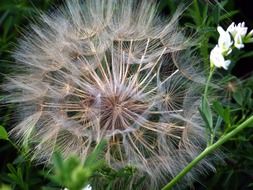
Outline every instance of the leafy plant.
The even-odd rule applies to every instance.
[[[53,172],[46,175],[50,180],[58,185],[66,188],[70,190],[80,190],[84,188],[88,183],[93,174],[104,165],[103,157],[101,155],[104,150],[106,143],[107,142],[103,141],[101,143],[97,145],[97,146],[92,153],[90,153],[86,160],[84,162],[80,160],[81,159],[74,155],[69,157],[65,160],[63,158],[60,153],[55,153],[54,157],[53,158]]]

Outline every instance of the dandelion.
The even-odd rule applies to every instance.
[[[50,162],[53,152],[58,149],[65,157],[74,153],[84,160],[87,156],[102,139],[108,139],[108,144],[105,154],[105,158],[109,166],[117,169],[130,165],[136,168],[138,172],[129,188],[142,176],[146,176],[145,189],[156,189],[163,185],[174,176],[202,151],[206,144],[207,134],[198,111],[200,101],[199,88],[204,80],[201,75],[191,63],[197,60],[185,50],[191,44],[177,25],[178,18],[183,9],[179,10],[169,19],[162,19],[156,14],[157,6],[147,0],[136,3],[130,0],[119,1],[107,0],[90,0],[86,1],[72,0],[67,2],[65,6],[50,14],[41,16],[39,23],[33,24],[20,41],[14,56],[20,73],[8,77],[8,81],[2,87],[8,94],[4,101],[18,104],[16,114],[18,123],[11,132],[18,142],[29,145],[33,158],[39,162]],[[197,174],[213,168],[209,161],[205,160],[194,171],[187,176],[185,184],[195,178]]]

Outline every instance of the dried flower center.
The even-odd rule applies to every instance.
[[[141,116],[145,111],[147,109],[147,105],[143,102],[129,97],[122,97],[118,95],[114,95],[116,96],[102,97],[101,97],[100,116],[100,122],[101,128],[108,130],[113,130],[117,129],[120,130],[124,130],[134,125]]]

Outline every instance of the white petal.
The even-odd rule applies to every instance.
[[[218,26],[217,29],[220,35],[218,40],[218,44],[221,49],[222,53],[222,54],[226,55],[230,53],[227,52],[230,52],[230,49],[233,43],[231,39],[231,37],[228,31],[224,31],[222,27]]]
[[[226,70],[227,70],[229,65],[230,65],[231,61],[230,60],[226,60],[225,62],[224,60],[224,65],[222,67]]]
[[[212,50],[210,54],[210,60],[211,64],[212,64],[219,68],[222,67],[222,62],[224,61],[224,57],[222,55],[221,49],[217,46],[215,46]]]
[[[224,33],[225,31],[220,25],[219,27],[218,25],[217,30],[220,34],[220,35]]]
[[[82,189],[83,190],[92,190],[92,187],[88,184],[87,186]]]
[[[222,67],[227,70],[229,65],[232,62],[229,60],[225,60],[225,58],[223,56],[222,51],[220,47],[216,45],[212,50],[210,54],[210,60],[211,64],[212,64],[218,68],[221,68]]]
[[[235,26],[236,26],[234,22],[232,23],[231,24],[227,29],[228,33],[229,31],[233,37],[234,37],[236,33],[236,29]]]
[[[240,34],[236,34],[234,41],[235,40],[234,46],[238,49],[240,49],[244,47],[243,41],[242,40],[242,36]]]

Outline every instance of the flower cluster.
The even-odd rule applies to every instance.
[[[230,65],[231,61],[225,59],[232,51],[233,47],[234,48],[240,49],[244,47],[244,43],[246,43],[253,42],[253,37],[252,39],[253,34],[253,30],[252,30],[247,34],[248,27],[245,27],[245,22],[239,23],[237,26],[234,22],[227,28],[226,32],[222,27],[218,26],[217,29],[220,35],[218,40],[218,44],[213,48],[210,54],[210,61],[211,65],[213,65],[219,68],[222,67],[227,70],[229,65]]]

